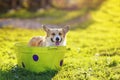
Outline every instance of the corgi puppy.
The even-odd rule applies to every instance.
[[[69,26],[66,26],[62,28],[49,28],[44,25],[43,26],[44,31],[45,29],[46,35],[45,37],[39,36],[34,37],[29,41],[28,45],[31,46],[65,46],[66,44],[66,35],[69,30]]]

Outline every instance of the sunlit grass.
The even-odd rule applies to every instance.
[[[120,63],[119,57],[120,53],[119,45],[120,41],[119,39],[120,39],[119,31],[120,29],[119,25],[114,27],[112,26],[109,27],[109,30],[107,26],[106,28],[106,24],[100,24],[97,23],[93,24],[86,29],[82,29],[72,30],[68,33],[67,38],[67,47],[69,48],[68,51],[64,60],[64,64],[62,68],[54,78],[53,78],[54,80],[59,79],[75,79],[73,80],[80,79],[95,79],[99,78],[100,80],[105,78],[106,79],[114,78],[117,79],[119,78],[118,74],[117,74],[119,69]],[[14,29],[3,28],[5,29],[0,29],[0,31],[2,34],[1,38],[0,40],[2,41],[1,45],[2,45],[0,49],[1,49],[2,57],[2,64],[1,68],[3,72],[5,70],[7,69],[11,69],[11,66],[14,66],[16,63],[16,58],[14,52],[15,54],[13,47],[15,42],[24,41],[28,41],[32,36],[43,35],[44,35],[43,30],[38,30],[16,29],[12,28]],[[34,75],[34,77],[36,76],[38,75]],[[22,30],[22,34],[21,32]],[[13,76],[12,74],[11,76]],[[6,32],[3,32],[4,31]],[[115,68],[117,69],[114,69]],[[114,74],[116,75],[113,75]]]
[[[0,54],[0,62],[1,60],[0,67],[0,80],[7,80],[5,79],[14,80],[27,80],[25,79],[34,80],[40,80],[38,79],[46,80],[50,80],[51,78],[54,80],[119,80],[120,78],[120,33],[119,35],[120,29],[120,25],[119,21],[120,19],[120,15],[118,13],[114,13],[115,9],[119,9],[118,2],[115,2],[118,0],[108,0],[108,1],[104,3],[98,11],[92,12],[93,19],[94,21],[90,24],[87,25],[86,28],[81,28],[81,25],[73,26],[77,28],[70,30],[67,36],[67,52],[64,59],[64,65],[63,65],[61,70],[57,73],[56,72],[54,77],[54,73],[55,72],[50,72],[38,74],[19,69],[17,70],[13,68],[12,67],[17,64],[16,59],[15,52],[13,47],[15,42],[24,41],[29,41],[30,37],[41,35],[45,35],[45,32],[42,30],[34,30],[22,29],[10,28],[12,27],[6,28],[1,28],[0,31]],[[78,14],[73,12],[73,13],[67,15],[71,17],[71,14],[75,14],[74,18]],[[109,6],[113,7],[108,9],[106,5],[111,5]],[[88,23],[84,23],[85,26]],[[108,11],[107,13],[104,11]]]

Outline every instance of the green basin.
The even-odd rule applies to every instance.
[[[63,63],[63,59],[66,51],[66,47],[65,46],[53,47],[30,47],[26,45],[28,43],[16,43],[15,47],[17,52],[16,57],[17,55],[18,66],[26,69],[27,70],[34,72],[38,72],[36,73],[50,70],[59,70]]]

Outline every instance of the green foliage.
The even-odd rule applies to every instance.
[[[48,17],[46,16],[54,17],[58,17],[62,15],[64,15],[60,13],[62,12],[63,13],[63,11],[58,11],[57,9],[58,13],[60,14],[52,14],[56,12],[56,9],[52,9],[48,10],[41,9],[37,11],[34,12],[26,10],[27,9],[18,9],[20,10],[15,11],[17,10],[11,10],[6,13],[0,14],[0,17],[5,18],[5,17],[8,18],[12,17],[15,18],[29,18],[42,17]]]
[[[13,67],[17,64],[16,59],[14,48],[14,44],[15,42],[24,41],[29,41],[29,39],[33,36],[42,35],[46,34],[41,30],[37,30],[19,29],[8,27],[10,28],[1,28],[0,31],[1,35],[0,36],[0,46],[1,44],[0,51],[0,62],[1,60],[0,67],[0,80],[52,80],[50,79],[57,80],[119,80],[120,78],[120,44],[119,46],[120,40],[120,33],[119,35],[120,29],[120,17],[119,13],[120,9],[118,3],[119,5],[119,0],[107,0],[101,7],[99,10],[92,12],[93,20],[94,20],[91,24],[85,23],[81,25],[83,26],[86,25],[86,28],[82,28],[79,26],[82,26],[78,24],[75,29],[70,30],[70,31],[67,36],[67,50],[68,50],[64,59],[64,65],[63,65],[61,70],[57,72],[56,71],[52,71],[38,74],[30,72],[20,68],[15,68]],[[108,8],[108,6],[110,7],[112,8]],[[73,13],[69,14],[70,15]]]
[[[10,17],[15,18],[24,18],[22,19],[27,18],[37,18],[35,17],[40,18],[40,23],[45,23],[49,24],[47,23],[54,24],[65,23],[66,22],[79,17],[85,14],[83,13],[86,13],[86,10],[82,10],[78,11],[80,10],[72,11],[59,10],[52,8],[51,9],[45,10],[46,9],[41,9],[34,12],[27,11],[26,9],[21,9],[17,11],[15,10],[10,10],[9,12],[2,14],[0,14],[0,17],[3,18],[12,18]],[[42,18],[45,18],[47,20],[42,20]]]

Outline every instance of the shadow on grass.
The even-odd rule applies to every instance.
[[[51,70],[49,71],[38,73],[31,72],[21,68],[17,67],[15,68],[10,69],[12,70],[8,70],[4,71],[0,70],[0,80],[51,80],[55,75],[58,71]]]

